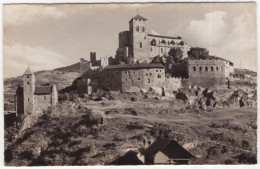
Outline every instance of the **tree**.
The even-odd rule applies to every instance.
[[[179,63],[183,56],[183,51],[179,48],[174,47],[173,49],[172,47],[168,53],[169,57],[173,57],[172,58],[175,63]]]
[[[156,56],[152,59],[151,63],[155,63],[160,64],[158,63],[164,64],[162,57],[161,57],[158,55]]]
[[[209,57],[209,52],[208,50],[204,48],[194,47],[195,48],[190,48],[190,49],[187,54],[189,55],[187,56],[191,59],[202,59],[204,60]]]

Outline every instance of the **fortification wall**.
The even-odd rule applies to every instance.
[[[120,32],[119,35],[119,48],[126,46],[129,46],[130,44],[130,31],[123,31],[125,32]]]
[[[223,60],[188,60],[188,64],[189,78],[190,84],[193,85],[204,87],[209,87],[217,85],[221,85],[225,83],[226,79],[225,72],[225,61]]]
[[[90,65],[88,61],[83,59],[81,59],[80,62],[80,73],[83,73],[89,70],[90,69]]]

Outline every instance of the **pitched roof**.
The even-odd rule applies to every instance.
[[[104,69],[137,69],[152,68],[163,68],[165,67],[161,64],[147,63],[140,63],[138,64],[127,64],[113,65],[109,65]]]
[[[33,74],[33,73],[30,68],[29,65],[28,67],[24,73],[24,75],[29,75]]]
[[[148,20],[142,16],[138,14],[139,15],[137,15],[130,20],[129,22],[130,22],[134,19],[135,19]]]
[[[179,36],[177,37],[165,36],[161,35],[147,34],[148,36],[153,37],[167,38],[170,39],[183,39]]]
[[[45,94],[50,94],[52,91],[52,86],[41,86],[39,87],[35,87],[35,89],[34,94],[38,95]]]
[[[109,165],[142,165],[143,163],[139,158],[138,160],[137,153],[131,150],[129,151],[124,155],[120,157],[108,164]]]
[[[166,139],[159,139],[157,140],[145,150],[145,156],[149,158],[152,158],[160,151],[164,154],[171,159],[187,159],[196,158],[190,153],[174,140]]]

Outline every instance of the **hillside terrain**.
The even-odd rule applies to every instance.
[[[140,160],[143,161],[143,151],[158,138],[167,138],[174,139],[195,156],[190,164],[256,164],[257,142],[257,101],[256,78],[249,79],[231,79],[231,88],[224,87],[203,89],[195,86],[185,89],[177,90],[172,97],[161,97],[157,88],[152,88],[148,91],[134,91],[126,93],[98,91],[90,95],[78,96],[74,88],[69,93],[63,92],[59,94],[59,102],[55,107],[51,107],[46,111],[36,116],[24,116],[17,119],[14,125],[5,129],[5,165],[10,166],[87,165],[107,165],[131,150],[136,151]],[[45,84],[51,81],[57,84],[58,90],[71,87],[72,83],[79,75],[75,68],[76,64],[69,67],[48,71],[36,72],[37,84]],[[14,93],[16,87],[21,81],[21,77],[8,79],[4,82],[5,88],[5,96]]]

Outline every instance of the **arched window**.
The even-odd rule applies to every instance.
[[[140,42],[140,48],[142,48],[142,42]]]
[[[196,71],[196,67],[194,65],[193,70],[194,71]]]
[[[154,46],[156,45],[156,40],[154,38],[151,42],[151,45]]]
[[[139,27],[137,25],[136,30],[137,31],[139,31]]]
[[[217,65],[216,70],[219,71],[219,67]]]
[[[208,67],[206,65],[205,70],[206,71],[208,71]]]
[[[145,27],[142,27],[142,32],[145,32]]]
[[[214,69],[212,65],[211,67],[211,71],[214,71]]]
[[[202,67],[200,65],[199,70],[200,71],[202,71]]]

